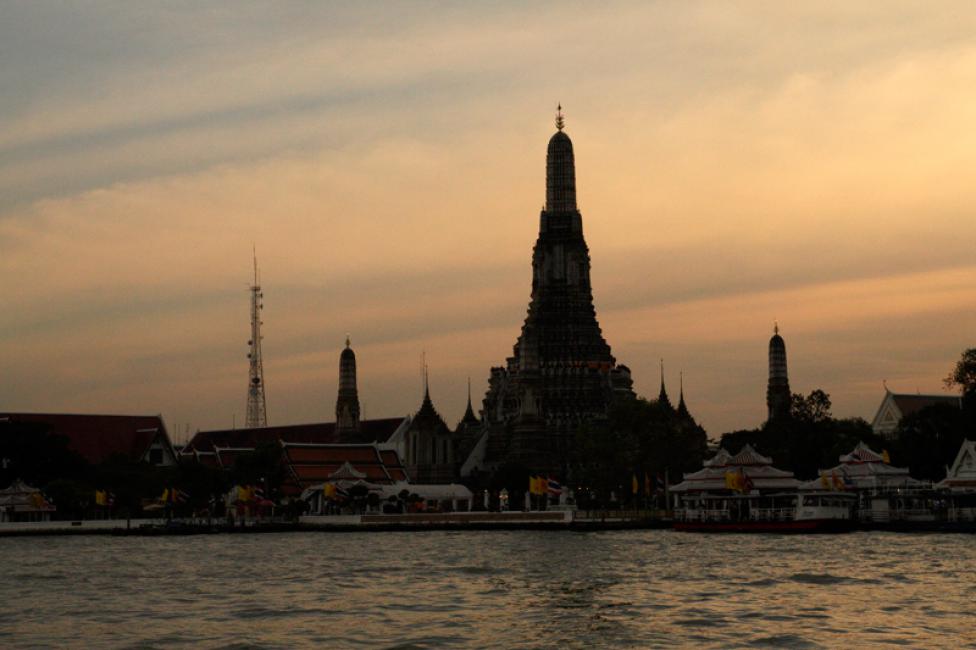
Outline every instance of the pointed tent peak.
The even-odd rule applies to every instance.
[[[871,449],[864,441],[860,441],[850,453],[839,456],[839,460],[843,464],[882,463],[885,457]]]
[[[557,111],[555,123],[558,131],[563,131],[564,127],[564,118],[561,107],[561,103],[557,103]]]
[[[746,443],[736,455],[730,458],[728,464],[735,465],[772,465],[772,459],[762,455],[753,448],[751,444]]]
[[[703,462],[704,467],[722,467],[728,464],[732,456],[724,447],[720,447],[716,454],[712,458]]]
[[[888,386],[887,385],[886,379],[883,379],[882,381],[884,389],[886,394],[890,394],[891,392]]]

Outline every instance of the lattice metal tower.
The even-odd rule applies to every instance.
[[[259,282],[259,277],[255,250],[254,257],[254,283],[250,286],[251,300],[251,338],[248,343],[250,348],[248,355],[249,361],[249,378],[245,424],[245,428],[267,427],[267,413],[264,386],[261,345],[262,337],[260,329],[262,324],[261,317],[261,312],[263,308],[263,295]]]

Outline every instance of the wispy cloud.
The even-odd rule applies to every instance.
[[[976,21],[962,4],[938,13],[892,2],[882,11],[866,7],[624,3],[600,8],[559,4],[516,6],[389,5],[383,12],[312,5],[212,5],[205,11],[90,4],[86,9],[17,5],[0,27],[1,82],[10,89],[0,100],[0,268],[5,307],[0,316],[3,408],[158,412],[195,427],[222,426],[243,409],[249,251],[256,241],[266,289],[266,368],[272,417],[280,422],[331,416],[338,349],[346,331],[354,333],[368,415],[400,414],[415,407],[419,351],[429,351],[439,408],[451,418],[461,415],[467,375],[483,390],[490,365],[504,363],[524,317],[552,103],[564,101],[577,151],[579,195],[592,256],[596,302],[605,334],[619,360],[633,367],[640,391],[656,394],[656,359],[665,356],[671,376],[684,367],[692,408],[714,434],[762,419],[766,340],[774,317],[785,324],[795,389],[827,388],[842,414],[872,415],[880,378],[932,391],[973,330],[973,190],[976,51],[970,40]]]

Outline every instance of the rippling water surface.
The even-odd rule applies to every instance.
[[[863,533],[835,536],[695,535],[668,531],[572,532],[500,531],[494,532],[368,533],[307,533],[146,538],[76,537],[0,539],[0,646],[149,647],[449,647],[563,647],[683,645],[701,647],[829,647],[879,645],[976,648],[972,606],[976,599],[976,536]]]

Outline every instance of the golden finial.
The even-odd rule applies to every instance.
[[[349,348],[351,343],[350,339],[350,335],[347,333],[346,337],[345,342],[346,347]]]
[[[774,320],[774,334],[778,334],[779,333],[778,322]]]
[[[557,108],[556,123],[557,130],[562,131],[564,127],[564,117],[561,111],[561,104],[557,104]]]

